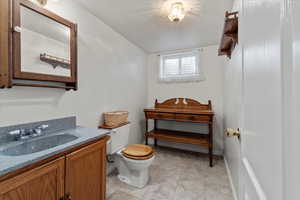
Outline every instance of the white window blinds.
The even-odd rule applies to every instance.
[[[203,80],[203,76],[200,72],[199,59],[199,52],[197,51],[193,51],[191,52],[187,52],[168,55],[162,55],[160,58],[160,81],[166,82],[181,81],[196,81]]]

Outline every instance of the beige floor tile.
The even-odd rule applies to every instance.
[[[107,187],[108,200],[233,200],[233,198],[226,170],[225,165],[223,160],[219,158],[214,160],[215,166],[211,169],[208,164],[208,159],[206,155],[201,155],[193,153],[188,153],[183,151],[164,148],[157,148],[155,160],[150,169],[150,180],[148,185],[142,189],[135,188],[119,181],[116,172],[108,176]]]
[[[166,184],[161,184],[149,186],[149,190],[147,190],[147,191],[142,198],[144,200],[155,200],[159,199],[166,200],[171,200],[170,198],[173,193],[175,192],[176,188],[176,186],[165,183]]]
[[[112,194],[109,196],[108,196],[107,200],[139,200],[139,199],[125,192],[117,190],[118,191],[116,191]]]
[[[216,190],[206,189],[205,192],[205,200],[234,200],[232,193],[227,191],[227,189],[220,189]]]
[[[180,181],[178,184],[178,185],[172,199],[177,200],[205,200],[204,191],[204,187],[203,183],[200,183],[196,181]]]

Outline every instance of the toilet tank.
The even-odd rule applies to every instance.
[[[107,154],[111,155],[117,152],[128,145],[129,143],[130,123],[121,127],[114,129],[111,130],[109,135],[111,137],[107,144]]]

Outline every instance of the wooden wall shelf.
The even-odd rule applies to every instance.
[[[221,56],[225,55],[230,58],[231,58],[232,51],[233,51],[235,47],[238,42],[238,12],[231,12],[233,13],[226,12],[225,15],[225,21],[224,25],[223,32],[219,49],[218,55]]]
[[[49,64],[53,66],[53,68],[55,68],[59,66],[63,68],[70,69],[71,64],[70,60],[62,59],[64,58],[59,58],[54,56],[48,55],[44,53],[45,54],[40,54],[40,60]]]
[[[130,124],[130,122],[127,122],[120,124],[116,126],[108,126],[104,124],[98,127],[100,130],[100,128],[103,129],[114,129],[124,126],[128,124]]]

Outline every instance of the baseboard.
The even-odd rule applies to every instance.
[[[233,183],[231,171],[230,171],[228,163],[224,155],[224,160],[227,172],[229,179],[229,180],[231,187],[234,199],[234,200],[238,200],[238,197],[236,189]]]

